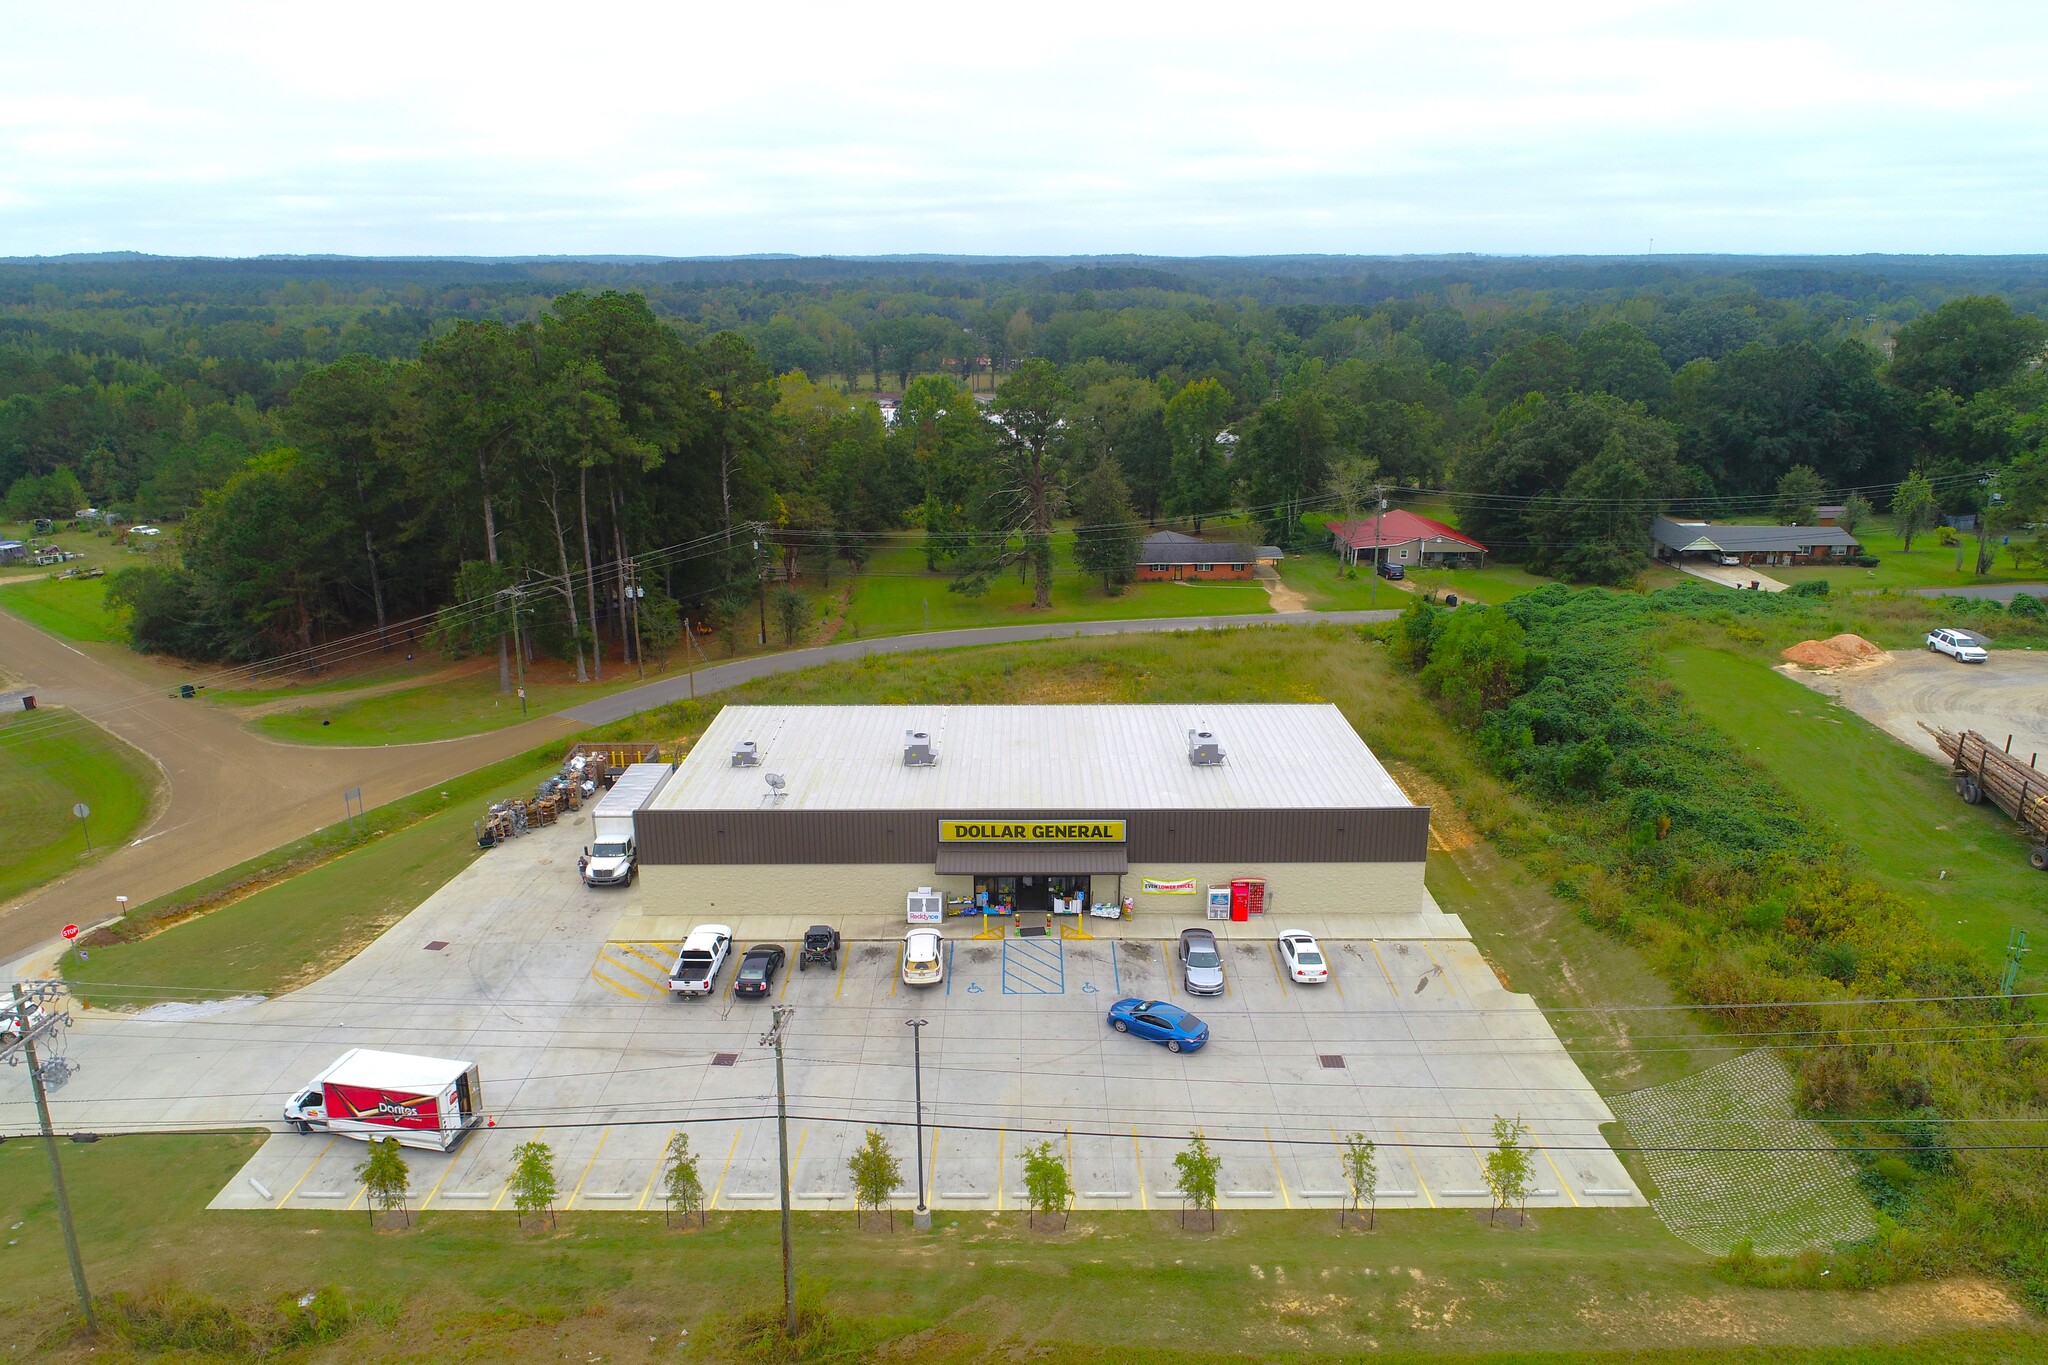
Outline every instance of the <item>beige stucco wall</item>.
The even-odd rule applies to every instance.
[[[937,875],[929,865],[858,865],[785,865],[643,866],[639,875],[643,914],[712,918],[749,913],[796,913],[812,905],[820,916],[901,912],[908,891],[930,885],[952,898],[970,894],[973,879],[965,875]],[[1424,909],[1423,864],[1419,863],[1327,863],[1135,866],[1121,878],[1123,894],[1134,899],[1139,915],[1199,920],[1205,916],[1206,888],[1240,877],[1266,878],[1269,913],[1406,914]],[[1144,895],[1139,889],[1145,876],[1163,880],[1196,879],[1196,895]],[[1108,901],[1115,895],[1118,877],[1098,874],[1093,880],[1093,900]]]

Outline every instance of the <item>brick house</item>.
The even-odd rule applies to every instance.
[[[1252,579],[1258,558],[1254,547],[1237,542],[1215,542],[1176,532],[1162,531],[1145,538],[1136,567],[1136,580],[1143,582],[1174,581],[1234,581]]]

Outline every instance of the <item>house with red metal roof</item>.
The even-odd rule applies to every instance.
[[[1332,522],[1328,526],[1337,553],[1348,563],[1381,562],[1410,567],[1482,567],[1488,547],[1440,522],[1404,510],[1394,509],[1359,521]]]

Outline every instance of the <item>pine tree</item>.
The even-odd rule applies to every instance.
[[[1074,559],[1083,571],[1101,576],[1106,595],[1115,596],[1133,579],[1141,547],[1140,526],[1123,473],[1113,459],[1105,455],[1072,489],[1073,511],[1079,522]]]

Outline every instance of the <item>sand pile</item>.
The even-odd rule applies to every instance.
[[[1866,639],[1852,633],[1844,633],[1823,640],[1807,640],[1781,651],[1783,658],[1804,668],[1831,671],[1879,663],[1888,657],[1886,652]]]

